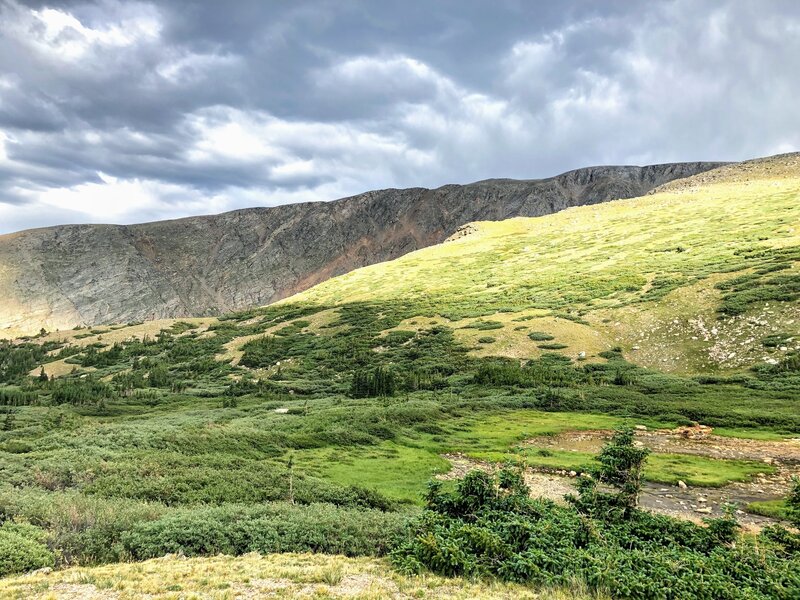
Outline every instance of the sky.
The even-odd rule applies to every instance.
[[[140,2],[105,0],[97,2],[0,0],[0,233],[65,223],[131,223],[304,201],[326,201],[375,189],[466,183],[492,177],[539,178],[590,165],[743,159],[800,150],[800,2],[793,0],[401,0],[261,0]]]

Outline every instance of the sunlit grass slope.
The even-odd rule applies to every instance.
[[[578,600],[603,597],[578,591],[536,591],[522,586],[444,578],[433,575],[405,577],[392,570],[386,561],[307,554],[258,555],[249,554],[236,558],[226,556],[187,559],[178,557],[167,557],[140,563],[117,564],[104,567],[73,569],[51,573],[41,573],[0,580],[0,597],[11,599],[87,598],[125,600],[145,597],[154,600],[189,598],[222,600],[236,598],[359,598],[364,600],[402,598],[461,599],[500,599],[535,598],[541,600]]]
[[[467,235],[392,261],[360,269],[322,284],[289,300],[332,304],[359,301],[403,301],[421,306],[421,316],[439,315],[452,320],[489,314],[503,324],[497,331],[474,332],[469,341],[487,338],[477,353],[519,356],[519,347],[536,356],[538,346],[530,343],[529,331],[561,329],[555,341],[565,353],[591,352],[605,343],[621,343],[634,361],[665,370],[698,371],[716,367],[735,368],[770,359],[775,348],[766,351],[761,339],[776,332],[794,340],[776,345],[790,350],[800,331],[800,267],[800,157],[785,155],[744,165],[735,165],[676,184],[645,197],[571,209],[545,217],[476,223]]]

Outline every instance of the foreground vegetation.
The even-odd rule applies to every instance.
[[[632,430],[619,431],[598,457],[599,466],[580,481],[580,494],[569,498],[571,507],[561,507],[547,501],[531,499],[520,471],[510,468],[502,469],[495,478],[478,470],[467,475],[452,493],[443,492],[438,484],[430,486],[426,510],[415,524],[412,534],[393,551],[393,559],[400,569],[410,573],[428,569],[444,575],[494,577],[502,580],[539,585],[567,585],[577,580],[592,590],[607,593],[616,598],[668,599],[677,598],[751,599],[766,598],[796,598],[800,593],[800,535],[779,527],[767,528],[757,539],[738,537],[736,520],[731,516],[707,520],[705,527],[636,510],[636,501],[647,451],[634,446]],[[800,506],[800,482],[790,502],[796,511]]]
[[[0,346],[0,576],[46,566],[93,565],[180,553],[187,556],[308,551],[377,558],[391,553],[408,530],[436,513],[436,502],[456,502],[466,490],[445,488],[423,500],[429,479],[450,469],[444,455],[456,453],[498,465],[511,458],[534,467],[587,471],[594,461],[589,453],[544,450],[523,442],[530,438],[578,429],[611,429],[623,424],[668,427],[701,422],[729,435],[777,439],[800,434],[800,286],[800,178],[781,174],[740,185],[729,178],[693,191],[677,191],[535,219],[480,225],[478,234],[338,278],[282,304],[215,318],[48,333]],[[653,551],[654,561],[672,561],[663,548],[671,527],[685,533],[686,572],[707,572],[711,558],[730,551],[730,539],[712,543],[698,530],[641,514],[618,530],[569,508],[526,502],[506,527],[591,528],[587,544],[617,566],[634,559],[620,548],[622,536],[652,536],[637,552]],[[641,477],[666,484],[720,486],[773,470],[764,463],[656,453],[650,456]],[[585,584],[621,597],[643,597],[644,583],[632,580],[628,591],[610,586],[613,569],[594,577],[567,535],[564,562],[558,567],[520,561],[517,578],[463,563],[455,572],[572,586],[563,573],[580,572]],[[401,545],[409,561],[395,563],[449,572],[417,556],[417,547]],[[779,565],[757,586],[789,586]],[[767,548],[778,557],[777,541],[761,541]],[[496,539],[494,526],[474,534]]]
[[[104,594],[122,600],[146,597],[155,600],[167,600],[190,597],[224,600],[236,597],[296,598],[300,597],[335,598],[389,599],[393,598],[472,599],[603,600],[580,589],[533,591],[520,585],[447,578],[433,575],[405,576],[392,569],[386,560],[307,554],[260,555],[251,553],[237,558],[226,556],[187,559],[174,556],[137,563],[88,568],[73,568],[62,571],[0,580],[0,596],[15,600],[44,599],[66,596],[103,598]]]

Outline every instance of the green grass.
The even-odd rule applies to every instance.
[[[774,472],[773,468],[757,462],[747,461],[716,459],[689,455],[653,453],[649,456],[644,472],[644,477],[648,481],[673,485],[681,480],[690,485],[702,487],[720,487],[733,482],[747,481],[756,474]],[[482,451],[465,453],[470,457],[500,464],[507,460],[522,459],[526,465],[533,467],[581,472],[587,471],[592,465],[594,455],[590,453],[561,450],[548,450],[546,455],[541,455],[535,448],[527,448],[521,451],[500,452],[496,451]]]
[[[786,500],[780,500],[758,501],[749,503],[746,508],[747,512],[748,512],[776,519],[787,519],[788,517]]]
[[[575,413],[542,413],[535,411],[514,411],[501,416],[497,415],[475,422],[457,423],[444,445],[451,452],[461,452],[475,459],[501,463],[508,459],[521,458],[530,466],[579,471],[585,470],[592,462],[593,455],[589,453],[550,449],[542,453],[536,447],[516,445],[521,441],[538,436],[556,434],[566,430],[595,429],[611,429],[624,423],[624,420],[594,415]],[[649,481],[672,484],[681,479],[689,485],[716,487],[732,482],[745,481],[757,473],[773,472],[774,468],[759,462],[715,459],[690,455],[654,453],[649,456],[644,476]]]
[[[439,442],[439,448],[443,451],[466,451],[473,452],[492,451],[501,452],[506,451],[512,445],[523,440],[544,435],[554,435],[564,431],[573,430],[610,429],[622,423],[621,419],[604,415],[577,413],[554,413],[531,410],[516,410],[483,417],[467,418],[448,424],[449,435],[446,436],[446,441]]]
[[[598,415],[575,413],[547,413],[529,410],[505,412],[480,418],[456,419],[445,424],[445,432],[435,435],[413,436],[400,443],[385,443],[376,447],[340,449],[318,449],[294,452],[297,467],[317,476],[323,477],[343,485],[360,485],[374,489],[392,499],[419,504],[428,481],[435,475],[449,471],[449,463],[438,455],[445,453],[460,453],[477,460],[500,464],[508,460],[523,459],[528,466],[581,472],[590,468],[594,454],[589,453],[547,449],[543,452],[533,446],[518,446],[519,442],[535,437],[583,429],[611,429],[625,422],[621,419]],[[680,480],[694,486],[717,487],[733,482],[746,481],[757,473],[773,472],[774,468],[759,462],[715,459],[689,455],[653,453],[649,458],[645,472],[646,480],[673,485]]]
[[[428,481],[437,474],[446,472],[451,468],[448,461],[431,452],[394,443],[386,443],[375,447],[351,449],[327,449],[300,451],[295,453],[298,468],[331,480],[342,485],[357,485],[376,490],[392,499],[416,504],[420,503]]]
[[[795,437],[791,432],[782,433],[755,429],[735,428],[719,427],[714,429],[713,433],[720,436],[736,438],[749,439],[768,441],[780,441]]]
[[[680,480],[690,485],[706,487],[720,487],[732,482],[747,481],[757,473],[774,473],[774,468],[759,462],[750,461],[713,459],[699,456],[676,454],[662,454],[654,453],[648,459],[644,474],[646,479],[650,481],[668,484],[675,484]]]

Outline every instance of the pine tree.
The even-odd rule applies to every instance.
[[[794,477],[792,480],[792,488],[786,501],[787,505],[787,511],[790,522],[796,527],[800,528],[800,478]]]
[[[579,497],[567,497],[581,512],[609,519],[620,518],[628,518],[636,508],[642,485],[644,463],[649,453],[649,449],[637,447],[634,442],[634,430],[630,428],[621,428],[616,431],[611,439],[604,446],[596,459],[600,464],[592,470],[592,477],[581,477],[578,482]],[[599,483],[613,488],[614,492],[598,492],[597,487]]]
[[[3,424],[3,431],[9,431],[13,430],[15,417],[14,412],[9,408],[6,413]]]

